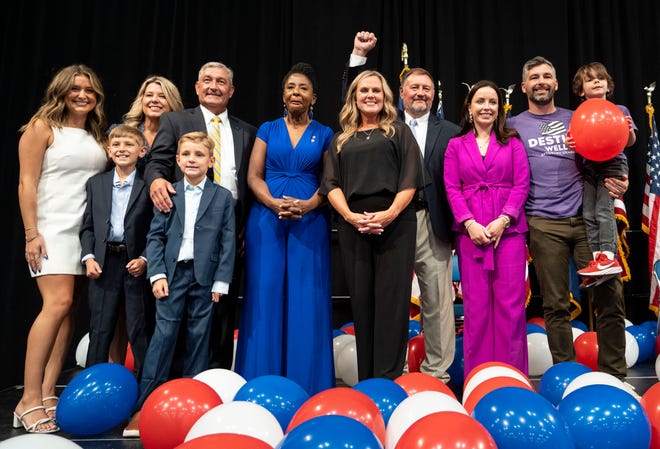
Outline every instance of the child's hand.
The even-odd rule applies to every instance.
[[[162,278],[155,281],[152,286],[152,292],[156,299],[163,299],[169,295],[169,287],[166,279]]]
[[[135,277],[139,277],[145,273],[147,264],[144,260],[145,259],[138,258],[130,260],[126,267],[126,268],[131,275]]]
[[[86,276],[91,279],[98,279],[102,272],[101,268],[97,261],[93,258],[90,258],[85,261],[86,269]]]
[[[570,130],[569,130],[566,135],[566,140],[565,142],[567,147],[572,150],[575,150],[575,142]]]
[[[212,292],[211,299],[212,301],[217,303],[223,295],[222,293]]]

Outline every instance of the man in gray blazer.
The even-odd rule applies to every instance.
[[[233,71],[221,62],[208,62],[201,67],[195,87],[199,102],[199,106],[165,114],[161,117],[159,129],[152,148],[148,154],[144,178],[150,190],[150,195],[155,206],[159,211],[168,212],[172,206],[171,195],[175,194],[172,183],[181,179],[182,174],[175,162],[178,138],[189,132],[201,131],[211,134],[212,118],[220,116],[221,154],[221,177],[220,184],[231,192],[234,200],[236,223],[236,231],[238,252],[234,269],[234,280],[231,284],[229,293],[218,303],[214,304],[210,351],[209,367],[231,369],[233,357],[233,340],[237,311],[237,297],[240,286],[242,259],[240,253],[246,220],[251,202],[251,196],[247,184],[247,168],[256,133],[255,127],[227,113],[227,105],[234,92]],[[209,169],[208,177],[213,181],[213,169]]]

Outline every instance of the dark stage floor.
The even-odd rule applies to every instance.
[[[144,448],[139,439],[128,439],[122,438],[122,431],[125,424],[123,424],[103,434],[91,437],[74,437],[62,432],[55,434],[71,440],[84,449],[140,449]],[[24,434],[24,429],[12,429],[12,411],[21,395],[21,385],[0,390],[0,436],[0,441]],[[628,370],[628,382],[634,386],[639,394],[643,395],[645,391],[658,381],[655,371],[655,358],[637,365]],[[78,368],[64,372],[61,381],[65,384],[77,374],[82,369]],[[534,386],[538,386],[539,377],[531,377]],[[64,384],[59,390],[63,390]]]

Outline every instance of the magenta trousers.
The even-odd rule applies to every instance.
[[[525,306],[527,293],[525,276],[526,272],[526,234],[511,233],[503,236],[496,249],[476,247],[466,234],[457,234],[457,249],[464,308],[464,333],[463,337],[464,371],[466,378],[472,369],[482,363],[494,361],[510,364],[528,376],[528,360],[526,330],[526,313]]]

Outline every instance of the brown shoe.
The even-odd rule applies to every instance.
[[[139,429],[139,421],[140,413],[138,410],[133,416],[126,427],[123,431],[122,436],[125,438],[140,438]]]

